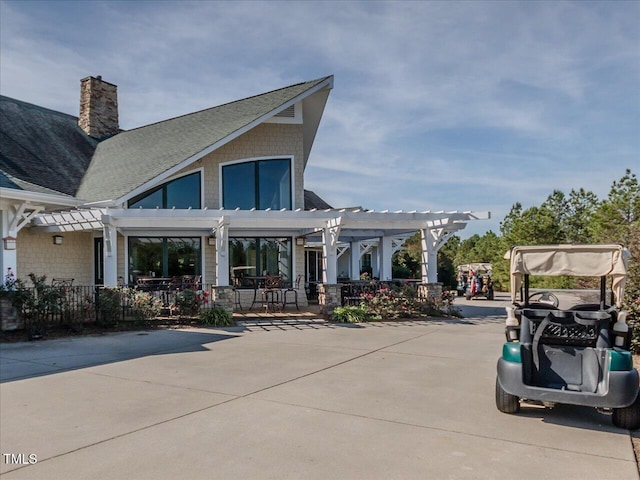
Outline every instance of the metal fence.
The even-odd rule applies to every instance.
[[[38,287],[21,288],[9,293],[6,298],[14,304],[19,321],[18,326],[33,330],[47,330],[53,328],[64,328],[75,329],[87,324],[112,325],[120,321],[148,319],[159,316],[196,316],[203,310],[217,306],[212,300],[212,285],[202,285],[200,289],[179,288],[150,291],[144,291],[136,288],[92,286],[47,285]]]
[[[365,294],[377,295],[381,288],[392,289],[397,289],[408,288],[417,293],[417,284],[415,281],[401,280],[391,280],[387,281],[352,281],[341,285],[341,300],[342,306],[357,306],[361,304],[361,297]]]

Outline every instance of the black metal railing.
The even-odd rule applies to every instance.
[[[27,329],[41,331],[57,328],[80,329],[84,324],[112,325],[121,321],[147,319],[160,316],[197,316],[201,311],[218,306],[212,301],[213,285],[180,286],[170,289],[151,290],[134,287],[75,286],[53,284],[39,287],[22,287],[13,291],[4,293],[4,297],[13,304],[19,320],[18,324]]]

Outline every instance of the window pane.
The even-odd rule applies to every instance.
[[[200,173],[198,172],[177,179],[166,183],[152,191],[148,193],[146,192],[130,200],[128,204],[129,208],[147,208],[151,209],[160,208],[164,209],[171,208],[186,209],[190,207],[196,209],[201,208]]]
[[[129,283],[135,284],[139,276],[168,277],[186,275],[201,275],[201,242],[199,238],[136,237],[129,237]]]
[[[129,237],[129,282],[134,284],[139,276],[162,276],[163,242],[163,238],[133,237]]]
[[[163,208],[163,193],[162,188],[148,194],[144,194],[133,199],[129,204],[129,208],[141,208],[155,209],[156,207]]]
[[[166,204],[164,208],[170,209],[174,207],[177,209],[186,209],[190,207],[196,209],[201,207],[200,202],[201,198],[200,191],[200,175],[197,173],[179,178],[171,182],[166,185]]]
[[[201,270],[200,261],[201,257],[200,252],[200,239],[194,238],[167,238],[167,254],[168,264],[165,276],[169,277],[187,275],[201,275]]]
[[[290,160],[269,160],[269,161],[259,161],[259,188],[260,196],[259,209],[283,209],[281,208],[291,209],[291,201],[290,188],[291,184],[290,177]]]
[[[290,239],[276,239],[264,238],[260,240],[261,268],[264,275],[281,275],[285,281],[291,279],[291,243]]]
[[[230,279],[233,285],[245,287],[252,287],[254,283],[245,278],[258,275],[256,256],[256,239],[238,238],[229,239],[230,263]]]
[[[223,205],[225,209],[234,209],[239,207],[241,209],[250,209],[256,207],[255,194],[255,162],[249,162],[234,165],[226,166],[222,168],[223,182]]]
[[[291,238],[239,238],[229,239],[230,263],[230,278],[233,284],[239,286],[253,286],[253,282],[247,280],[246,277],[257,276],[262,276],[267,274],[280,275],[286,280],[291,279]]]

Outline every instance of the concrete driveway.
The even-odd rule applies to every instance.
[[[311,321],[267,324],[258,322],[233,330],[169,330],[0,345],[1,368],[0,403],[0,471],[6,479],[482,479],[517,477],[523,479],[639,479],[629,433],[611,426],[610,418],[585,408],[560,407],[550,410],[527,408],[516,417],[499,413],[494,404],[495,367],[503,340],[502,299],[492,302],[459,300],[464,311],[474,316],[461,320],[378,323],[356,326],[340,326]]]

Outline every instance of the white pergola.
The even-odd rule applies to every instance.
[[[77,206],[81,203],[74,198],[61,194],[36,192],[27,190],[0,187],[0,232],[1,236],[0,253],[0,271],[2,275],[1,282],[9,269],[17,275],[17,255],[16,244],[18,233],[42,213],[52,209],[69,208]]]
[[[490,218],[490,212],[428,211],[424,212],[343,210],[232,210],[191,209],[187,210],[139,209],[84,209],[53,214],[36,215],[33,225],[53,231],[64,232],[103,229],[104,239],[104,285],[113,286],[117,285],[117,233],[128,235],[156,234],[169,235],[173,233],[215,237],[216,251],[216,282],[218,286],[229,286],[229,268],[228,245],[230,237],[259,236],[304,237],[311,242],[320,242],[324,258],[322,280],[326,284],[337,284],[337,261],[348,245],[351,250],[351,262],[357,262],[373,242],[377,242],[381,260],[380,279],[391,279],[391,261],[393,253],[399,249],[408,236],[420,230],[422,241],[422,258],[421,279],[423,283],[437,283],[437,252],[451,235],[463,229],[468,221]]]

